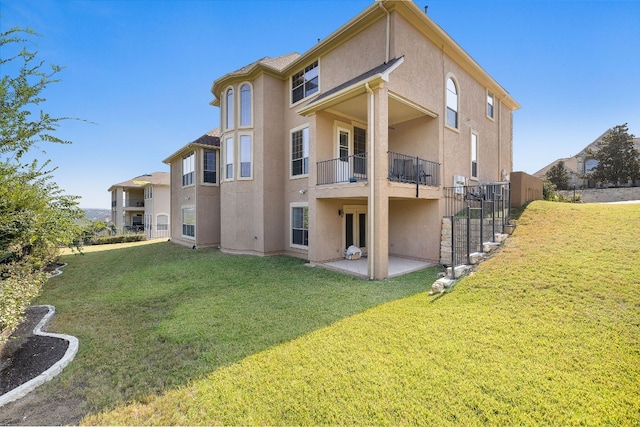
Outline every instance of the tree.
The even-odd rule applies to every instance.
[[[568,187],[569,175],[565,167],[564,161],[561,160],[549,169],[546,174],[546,179],[552,183],[559,190],[566,190]]]
[[[629,180],[634,180],[640,178],[640,153],[634,148],[633,141],[634,136],[628,133],[627,123],[613,127],[602,139],[600,150],[589,150],[588,152],[598,163],[589,176],[589,178],[601,183],[611,183],[619,185],[625,183]]]
[[[53,170],[47,169],[49,161],[39,162],[35,160],[25,163],[22,157],[41,142],[69,143],[51,134],[65,118],[54,118],[38,108],[45,102],[42,93],[48,85],[59,81],[55,76],[61,71],[60,67],[52,65],[50,71],[45,71],[45,62],[36,60],[37,52],[32,52],[22,45],[29,41],[23,37],[36,35],[31,29],[14,28],[0,34],[0,63],[4,72],[15,71],[3,76],[0,85],[0,156],[6,156],[0,159],[0,347],[6,339],[8,334],[18,325],[24,310],[38,293],[46,278],[46,268],[57,256],[59,247],[71,244],[77,237],[80,230],[76,222],[84,216],[77,204],[77,197],[65,195],[52,179]]]

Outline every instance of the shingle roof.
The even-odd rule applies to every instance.
[[[216,127],[210,131],[193,141],[187,145],[193,144],[197,144],[210,146],[215,147],[220,147],[220,128]]]
[[[159,185],[170,185],[170,174],[167,172],[154,172],[154,173],[142,175],[123,182],[118,183],[111,186],[108,191],[112,191],[115,187],[140,188],[148,184]]]

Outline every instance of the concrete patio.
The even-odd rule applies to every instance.
[[[393,277],[398,276],[438,265],[437,263],[426,262],[417,260],[397,257],[389,257],[389,272],[388,277]],[[363,258],[356,260],[346,260],[346,259],[319,264],[330,269],[359,276],[364,278],[368,278],[367,267],[368,258]]]

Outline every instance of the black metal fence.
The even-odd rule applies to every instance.
[[[454,268],[460,265],[471,264],[471,255],[476,252],[482,252],[484,243],[489,242],[495,242],[496,233],[503,233],[510,217],[510,183],[495,183],[473,186],[463,186],[449,187],[444,189],[446,205],[446,217],[450,219],[451,229],[451,266]]]
[[[317,162],[317,184],[320,185],[349,182],[367,181],[367,153],[362,153],[355,155]]]
[[[410,156],[389,151],[388,153],[389,171],[389,180],[393,182],[398,182],[434,186],[436,187],[440,185],[440,164],[414,156]]]

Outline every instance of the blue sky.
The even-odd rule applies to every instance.
[[[111,185],[153,171],[169,171],[162,159],[219,124],[218,109],[210,106],[212,81],[263,56],[276,56],[294,51],[302,53],[367,7],[373,0],[224,1],[220,0],[90,0],[0,0],[0,26],[3,32],[14,26],[30,27],[43,36],[36,40],[39,59],[66,67],[60,75],[61,80],[46,90],[43,110],[55,117],[77,117],[94,123],[65,121],[56,135],[74,143],[70,145],[40,145],[45,152],[36,154],[56,166],[55,181],[69,194],[81,196],[81,208],[109,208]],[[534,173],[555,159],[574,155],[610,127],[627,122],[631,133],[640,135],[640,0],[542,1],[424,0],[416,3],[422,8],[428,3],[428,15],[447,32],[522,105],[514,114],[514,169]]]

